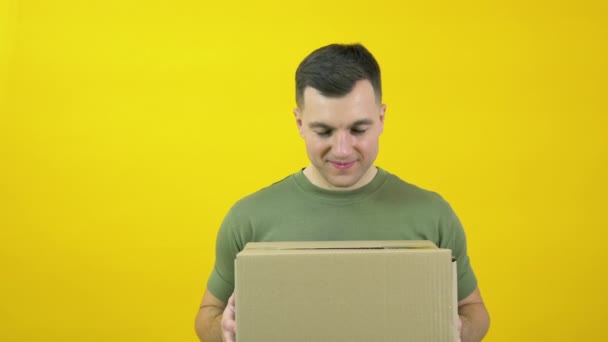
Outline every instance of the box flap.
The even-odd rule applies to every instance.
[[[426,240],[389,240],[385,241],[304,241],[282,242],[248,242],[244,250],[313,250],[336,249],[437,249],[437,247],[433,242]]]

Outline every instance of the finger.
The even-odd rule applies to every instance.
[[[235,334],[224,333],[223,336],[223,342],[236,342],[236,339]]]
[[[225,309],[222,316],[222,329],[224,333],[224,339],[228,341],[234,341],[236,333],[236,313],[235,296],[234,292],[229,299],[228,304]]]
[[[231,310],[233,312],[237,311],[236,310],[236,303],[235,294],[233,293],[229,298],[226,308]]]
[[[236,297],[234,292],[230,297],[228,301],[227,305],[224,311],[222,319],[222,324],[223,338],[224,342],[236,342]]]
[[[224,324],[224,328],[228,335],[234,335],[236,331],[236,322],[234,321],[226,321]]]
[[[459,317],[458,316],[457,326],[459,334],[461,333],[463,324],[462,319]]]
[[[226,322],[230,321],[234,322],[236,318],[235,306],[227,306],[224,310],[223,314],[222,315],[222,322]]]
[[[226,342],[236,342],[236,322],[233,320],[228,319],[230,320],[224,320],[222,323],[222,329],[223,341]]]

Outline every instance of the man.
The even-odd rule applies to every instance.
[[[373,165],[378,153],[379,137],[383,130],[386,107],[382,102],[380,70],[377,62],[368,50],[360,44],[350,45],[333,44],[316,50],[303,60],[296,72],[296,97],[297,107],[294,112],[298,130],[305,142],[310,164],[304,169],[239,201],[230,209],[218,233],[215,266],[208,283],[196,321],[196,331],[203,342],[235,341],[236,324],[235,320],[236,302],[234,293],[234,257],[249,241],[342,240],[430,240],[440,247],[450,249],[457,260],[460,333],[462,342],[481,341],[489,326],[489,317],[477,286],[477,281],[469,262],[464,232],[458,219],[447,202],[435,193],[418,188]]]

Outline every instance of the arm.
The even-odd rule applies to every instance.
[[[458,303],[458,310],[459,316],[462,322],[461,339],[462,342],[474,342],[481,341],[486,334],[489,328],[490,320],[489,316],[480,293],[479,288],[476,288],[470,295]]]
[[[195,323],[195,331],[202,342],[235,342],[236,327],[235,320],[235,296],[230,294],[234,292],[234,261],[236,256],[243,248],[246,243],[252,240],[248,233],[250,231],[248,214],[240,215],[241,209],[235,209],[236,204],[225,217],[218,233],[216,244],[216,258],[214,267],[207,283],[207,289],[203,297]]]
[[[207,290],[204,295],[199,311],[196,317],[195,326],[196,333],[201,341],[206,342],[235,342],[236,325],[235,320],[235,295],[231,296],[228,302],[228,306]]]

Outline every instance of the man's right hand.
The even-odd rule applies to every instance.
[[[221,326],[222,333],[222,337],[224,342],[236,342],[236,303],[235,294],[233,293],[229,299],[226,307],[222,315]]]
[[[195,321],[195,330],[200,340],[206,342],[236,342],[236,322],[235,318],[236,308],[236,302],[234,293],[229,299],[227,304],[216,297],[207,289],[202,300],[200,308]]]

